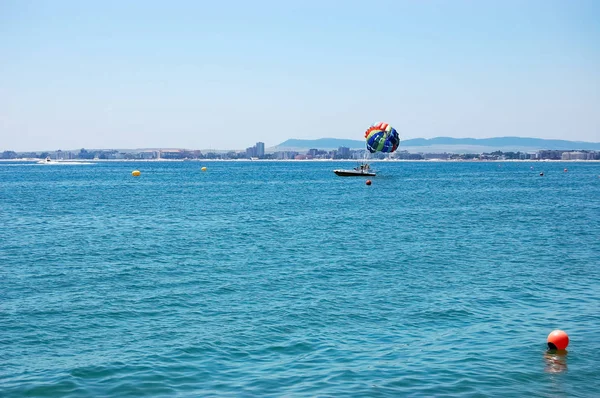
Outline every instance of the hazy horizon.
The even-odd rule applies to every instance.
[[[29,151],[86,148],[145,148],[242,149],[262,140],[268,148],[290,139],[346,138],[360,140],[369,124],[383,119],[397,128],[403,139],[440,137],[477,138],[512,136],[592,142],[600,142],[600,3],[592,0],[507,2],[433,1],[307,1],[297,5],[273,1],[208,3],[201,1],[145,1],[88,3],[69,0],[51,2],[6,0],[0,2],[0,50],[3,56],[0,78],[0,150]]]
[[[399,150],[405,149],[412,150],[423,148],[433,148],[437,150],[463,148],[470,146],[493,150],[502,148],[509,149],[521,148],[524,150],[533,148],[532,144],[523,142],[519,144],[512,142],[514,138],[526,140],[536,140],[539,138],[531,137],[507,137],[489,137],[496,140],[506,140],[507,143],[494,145],[488,142],[482,141],[478,143],[470,143],[460,142],[452,143],[444,142],[446,143],[434,142],[438,139],[450,138],[458,140],[470,140],[474,138],[470,137],[434,137],[427,140],[432,142],[426,145],[413,143],[408,144],[407,142],[421,140],[421,138],[402,140]],[[134,147],[103,147],[99,148],[90,146],[78,148],[51,148],[18,150],[19,153],[36,152],[55,152],[59,150],[66,152],[77,152],[83,149],[94,151],[121,150],[143,151],[156,150],[194,150],[222,152],[233,151],[245,151],[246,148],[190,147],[177,147],[173,146],[157,147],[146,147],[142,146]],[[298,139],[292,138],[284,140],[274,145],[264,146],[269,150],[278,150],[277,148],[284,148],[279,150],[290,150],[289,142],[304,141],[302,148],[314,147],[319,149],[343,146],[347,145],[343,142],[351,141],[364,144],[364,140],[349,138],[338,138],[323,137],[312,139]],[[332,147],[328,142],[324,148],[313,141],[323,141],[327,142],[333,140],[341,140]],[[586,144],[595,144],[600,145],[600,142],[581,141],[573,140],[559,140],[567,142]],[[540,149],[551,149],[553,139],[540,139],[548,141],[549,146]],[[575,150],[577,146],[574,146],[570,149]],[[475,140],[485,140],[488,138],[483,138]],[[593,147],[591,150],[600,150]],[[590,148],[584,148],[584,150],[590,150]],[[2,151],[12,149],[0,149]],[[350,148],[355,148],[352,144]]]

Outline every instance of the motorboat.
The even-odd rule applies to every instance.
[[[52,160],[50,157],[47,157],[43,160],[41,160],[36,163],[39,164],[50,164],[57,163],[57,162]]]
[[[371,177],[376,176],[376,172],[371,171],[369,164],[364,163],[352,169],[340,169],[334,170],[334,173],[339,176],[366,176]]]

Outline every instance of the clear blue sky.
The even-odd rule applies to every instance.
[[[387,121],[400,130],[402,138],[523,136],[592,141],[600,141],[600,0],[492,0],[334,1],[329,0],[251,1],[164,1],[0,0],[0,150],[27,150],[93,148],[179,147],[191,148],[244,148],[260,140],[271,146],[290,138],[340,137],[362,139],[364,130],[374,121]]]

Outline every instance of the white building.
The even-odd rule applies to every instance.
[[[564,152],[561,157],[562,160],[588,160],[588,154],[584,152],[580,152],[575,151],[571,152]]]

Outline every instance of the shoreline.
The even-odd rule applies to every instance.
[[[441,162],[445,163],[450,162],[466,162],[470,163],[493,162],[518,162],[541,163],[554,162],[575,163],[579,162],[588,163],[600,163],[600,160],[563,160],[541,159],[537,160],[527,159],[513,159],[501,160],[485,159],[481,160],[477,159],[417,159],[413,160],[397,159],[373,159],[369,160],[353,159],[259,159],[255,160],[247,159],[66,159],[62,160],[53,160],[53,164],[60,163],[87,164],[96,163],[125,162],[125,163],[138,162],[353,162],[381,163],[394,162],[428,162],[432,163]],[[0,159],[0,162],[38,163],[41,159],[23,158],[18,159]]]

